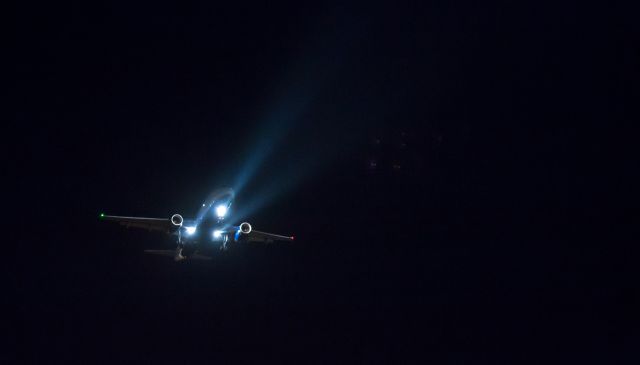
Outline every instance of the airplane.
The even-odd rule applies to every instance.
[[[128,228],[131,227],[157,231],[176,237],[177,245],[176,250],[145,250],[146,253],[172,257],[177,262],[189,259],[211,259],[215,250],[227,250],[230,243],[251,242],[270,243],[276,241],[293,241],[295,237],[274,234],[254,230],[249,222],[244,222],[237,226],[229,224],[225,221],[235,196],[233,189],[229,188],[223,188],[212,191],[199,209],[195,219],[185,219],[179,214],[174,214],[169,218],[153,218],[114,216],[101,213],[99,216],[100,220],[116,222]]]

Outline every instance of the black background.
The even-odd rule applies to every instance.
[[[638,340],[637,237],[639,223],[634,123],[639,59],[637,23],[631,10],[613,3],[560,2],[519,4],[463,1],[415,4],[367,3],[212,3],[112,2],[25,4],[15,9],[8,58],[11,62],[7,165],[18,178],[8,195],[16,209],[9,227],[9,279],[18,293],[10,344],[21,362],[93,361],[158,362],[240,361],[367,362],[432,361],[445,363],[610,362],[633,363]],[[295,243],[263,247],[237,246],[208,262],[179,263],[142,254],[144,248],[172,248],[167,238],[98,222],[98,213],[166,217],[177,212],[190,217],[210,190],[243,182],[235,205],[257,229],[296,236]]]

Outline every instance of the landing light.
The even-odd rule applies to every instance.
[[[220,238],[221,238],[223,232],[219,230],[214,230],[213,233],[213,237],[217,239]]]
[[[227,211],[227,206],[225,205],[220,205],[216,207],[215,211],[218,218],[222,218],[226,215]]]
[[[196,227],[185,227],[186,231],[187,234],[190,235],[194,234],[196,230]]]

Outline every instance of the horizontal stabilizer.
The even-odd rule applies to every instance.
[[[176,251],[174,250],[144,250],[145,253],[155,255],[169,257],[175,259],[176,255]],[[193,254],[186,257],[187,260],[211,260],[211,257],[205,256],[198,253]],[[182,260],[177,260],[180,261]]]
[[[164,256],[174,258],[175,254],[175,250],[144,250],[145,253],[155,255]]]

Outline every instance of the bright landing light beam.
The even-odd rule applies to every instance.
[[[215,211],[218,218],[222,218],[226,215],[227,211],[228,210],[226,205],[220,205],[215,208]]]

